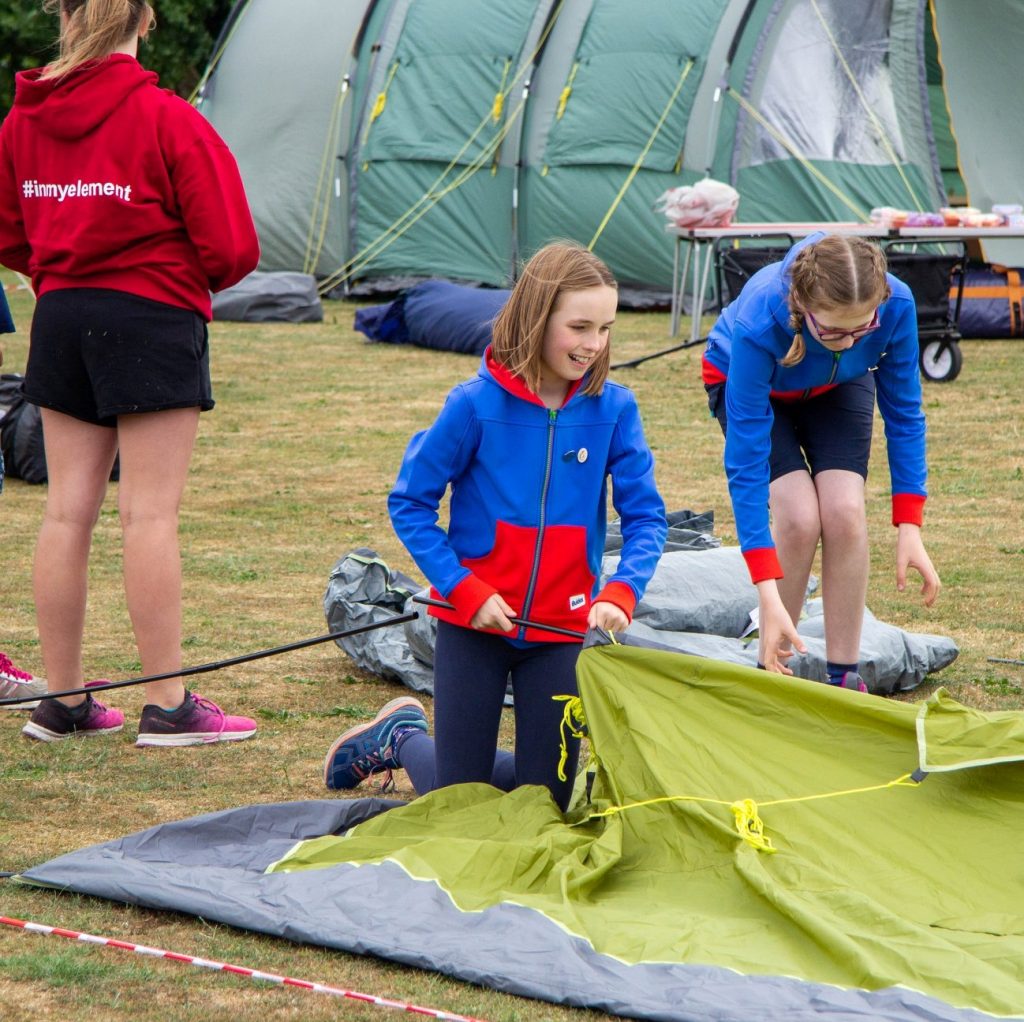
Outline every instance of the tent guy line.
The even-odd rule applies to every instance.
[[[163,958],[215,971],[219,971],[247,977],[254,980],[302,989],[357,1001],[451,1022],[484,1022],[484,1020],[378,996],[240,966],[119,940],[7,917],[0,915],[0,924],[45,935],[58,936],[81,942],[115,948],[151,957]]]

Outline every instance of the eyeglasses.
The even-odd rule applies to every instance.
[[[850,329],[834,328],[821,325],[810,311],[806,309],[806,315],[814,326],[818,339],[824,342],[838,341],[849,337],[856,341],[879,327],[880,323],[878,309],[876,308],[870,321],[866,325]]]

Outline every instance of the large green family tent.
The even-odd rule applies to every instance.
[[[506,794],[485,785],[456,785],[392,808],[377,798],[249,806],[177,822],[60,857],[25,872],[27,882],[203,917],[211,921],[418,966],[505,991],[636,1018],[699,1022],[963,1022],[1024,1017],[1024,877],[1019,853],[1024,793],[1024,713],[971,711],[940,691],[917,706],[733,665],[622,643],[583,649],[578,666],[580,693],[592,748],[593,787],[564,818],[544,788],[527,786]]]
[[[733,184],[742,196],[737,218],[748,221],[864,220],[876,205],[935,211],[953,194],[980,207],[1019,200],[1020,137],[1006,126],[1007,111],[1017,110],[1020,88],[1007,75],[1024,43],[1024,5],[1017,0],[637,0],[406,0],[239,0],[221,37],[200,92],[199,106],[238,155],[263,244],[262,269],[315,272],[326,291],[393,287],[412,278],[436,276],[500,286],[509,282],[519,259],[554,237],[570,237],[594,247],[625,285],[665,290],[671,283],[672,249],[654,205],[662,191],[710,176]]]

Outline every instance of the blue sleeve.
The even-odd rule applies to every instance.
[[[457,386],[449,395],[435,422],[426,430],[415,434],[407,447],[396,483],[388,499],[388,507],[393,528],[418,566],[437,590],[446,596],[471,573],[460,564],[446,533],[438,524],[439,506],[450,483],[463,473],[474,455],[479,438],[479,427],[470,401],[461,388]]]
[[[653,456],[646,441],[636,401],[631,394],[616,426],[609,456],[609,471],[612,481],[612,502],[621,519],[623,545],[616,573],[607,581],[626,583],[639,601],[658,564],[667,534],[667,525],[664,504],[655,484]]]
[[[732,354],[725,391],[727,426],[724,461],[737,532],[742,552],[775,547],[770,531],[768,506],[769,498],[771,435],[774,418],[770,402],[771,382],[776,362],[774,355],[754,342],[741,320],[736,320],[732,342]]]
[[[885,428],[892,493],[926,495],[927,470],[926,463],[926,426],[922,403],[916,310],[913,301],[907,301],[895,321],[890,342],[875,374],[877,403]]]

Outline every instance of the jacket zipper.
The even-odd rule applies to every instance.
[[[554,431],[558,412],[556,409],[547,409],[549,413],[546,458],[544,476],[541,495],[538,532],[535,547],[534,558],[522,613],[523,618],[528,618],[531,608],[539,570],[546,517],[546,502],[551,473]],[[526,630],[523,626],[517,638],[524,639]]]
[[[835,380],[838,370],[841,352],[833,352],[833,359],[831,375],[824,385],[826,386],[830,384]],[[810,398],[814,388],[809,386],[803,393],[802,399],[806,400]]]

